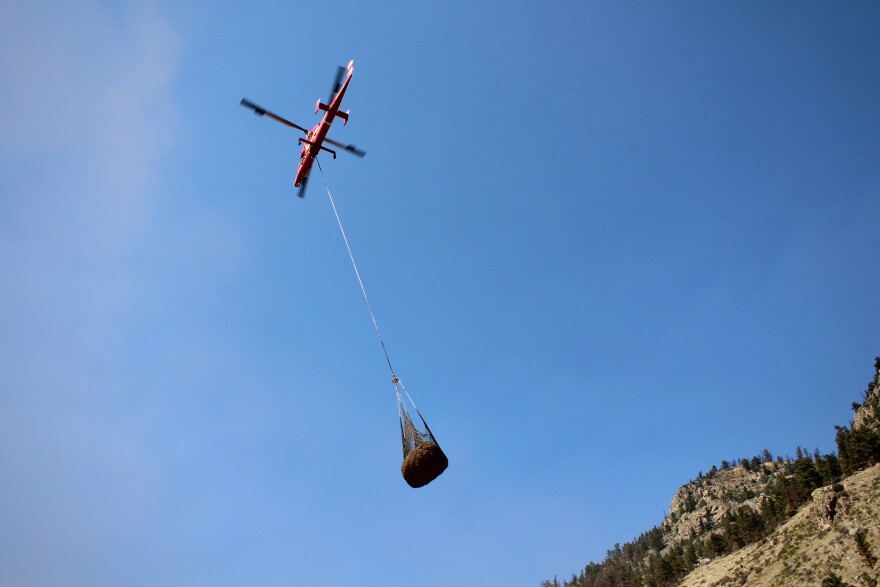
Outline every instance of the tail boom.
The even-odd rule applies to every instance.
[[[335,118],[339,118],[343,120],[343,125],[347,124],[348,119],[350,111],[349,109],[348,111],[342,112],[337,111],[335,114]],[[330,110],[330,106],[323,103],[319,99],[316,104],[315,113],[318,113],[318,111],[325,111],[325,112]]]

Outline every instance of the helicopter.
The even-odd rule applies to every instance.
[[[299,189],[297,196],[304,198],[310,170],[316,158],[321,151],[327,151],[336,159],[336,151],[325,147],[324,143],[330,144],[361,158],[367,153],[351,144],[347,145],[326,137],[331,125],[336,118],[342,119],[343,125],[347,124],[350,111],[341,112],[340,108],[344,95],[351,80],[354,68],[354,63],[352,59],[346,69],[340,66],[327,104],[322,103],[319,98],[316,104],[315,113],[324,110],[323,118],[310,130],[296,124],[242,97],[240,104],[245,107],[253,110],[257,116],[266,116],[287,126],[303,132],[306,136],[298,138],[298,144],[302,145],[299,162],[294,182],[294,187]]]

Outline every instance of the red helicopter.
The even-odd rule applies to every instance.
[[[242,106],[252,109],[256,115],[261,116],[265,115],[283,124],[303,132],[307,136],[298,139],[298,143],[303,145],[300,156],[300,160],[293,186],[299,188],[298,197],[304,198],[309,173],[316,158],[321,150],[331,153],[336,159],[336,152],[323,146],[325,142],[338,147],[359,157],[363,157],[366,153],[350,144],[346,145],[326,137],[332,123],[337,117],[343,119],[343,126],[347,123],[350,111],[339,112],[343,97],[351,79],[354,65],[353,60],[348,63],[347,69],[340,66],[337,72],[337,77],[330,95],[329,104],[322,104],[319,98],[316,105],[315,114],[320,110],[326,111],[322,119],[310,131],[283,118],[255,104],[244,98],[240,102]],[[341,79],[345,75],[344,83]]]

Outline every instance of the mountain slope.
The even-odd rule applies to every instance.
[[[725,585],[745,585],[758,587],[819,585],[833,574],[852,585],[877,586],[880,559],[880,464],[844,479],[841,491],[835,492],[832,487],[823,487],[813,492],[813,500],[767,538],[724,557],[702,563],[679,584],[683,587],[709,587]]]

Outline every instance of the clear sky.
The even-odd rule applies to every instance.
[[[834,425],[847,423],[880,351],[880,192],[880,10],[875,3],[755,2],[262,2],[33,2],[5,0],[0,12],[0,585],[48,586],[533,585],[556,574],[563,578],[661,521],[676,488],[722,460],[813,447],[833,451]],[[366,159],[323,157],[323,164],[394,364],[451,461],[448,471],[427,487],[413,491],[400,477],[401,450],[393,386],[319,176],[304,201],[295,197],[296,133],[239,107],[242,96],[309,127],[316,98],[326,99],[336,68],[352,59],[357,66],[344,105],[352,117],[330,135],[367,150]]]

